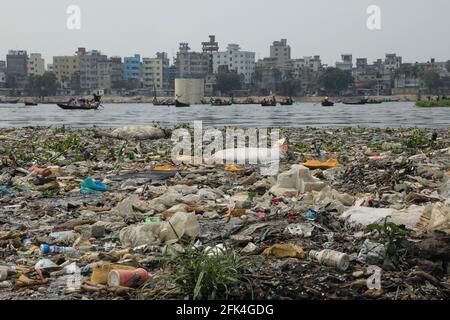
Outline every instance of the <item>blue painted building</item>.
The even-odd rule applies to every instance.
[[[142,67],[141,60],[141,56],[138,54],[133,55],[135,56],[130,57],[126,57],[124,58],[123,67],[123,79],[125,80],[134,79],[139,80],[140,83],[141,81]]]

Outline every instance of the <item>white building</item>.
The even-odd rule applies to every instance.
[[[44,74],[45,70],[45,61],[40,53],[31,53],[28,59],[28,67],[27,71],[28,75],[38,75],[40,76]]]
[[[251,83],[252,79],[255,69],[255,52],[241,51],[239,45],[235,44],[229,44],[226,51],[222,52],[213,52],[213,69],[214,73],[218,73],[220,66],[227,66],[229,71],[234,71],[240,74],[244,75],[244,83],[248,84]]]
[[[322,68],[322,64],[320,56],[316,55],[317,56],[306,56],[302,58],[298,59],[295,59],[291,60],[291,66],[294,70],[295,73],[295,71],[300,69],[307,70],[311,72],[317,72],[321,70]]]
[[[165,83],[169,79],[166,79],[165,75],[169,67],[169,61],[167,53],[163,52],[162,53],[158,52],[155,58],[143,58],[143,83],[145,88],[151,88],[157,90],[161,90],[165,87]]]

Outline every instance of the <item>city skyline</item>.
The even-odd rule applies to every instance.
[[[85,0],[59,1],[42,0],[38,3],[26,3],[27,11],[23,11],[25,0],[19,0],[13,3],[3,4],[0,14],[0,27],[5,30],[15,30],[2,36],[0,47],[0,59],[4,58],[10,49],[23,49],[31,53],[35,52],[42,53],[47,63],[51,63],[53,56],[74,54],[77,47],[97,48],[110,56],[130,56],[138,51],[143,57],[153,57],[157,51],[166,51],[172,63],[180,42],[188,42],[193,51],[201,51],[200,43],[206,40],[208,34],[215,34],[222,51],[230,43],[237,43],[245,50],[256,52],[256,60],[268,56],[270,43],[275,39],[286,38],[292,49],[292,57],[320,55],[324,64],[332,65],[339,60],[342,53],[352,53],[354,58],[367,57],[370,62],[387,53],[397,52],[408,62],[436,60],[447,60],[450,44],[434,39],[429,35],[444,34],[450,30],[450,26],[445,20],[450,4],[442,0],[436,0],[431,3],[398,1],[392,3],[385,0],[376,1],[354,0],[339,1],[294,2],[285,0],[278,1],[276,7],[252,0],[242,3],[232,0],[218,12],[216,1],[198,0],[194,5],[176,0],[168,4],[161,1],[142,3],[131,0],[125,6],[117,2],[99,0],[92,4]],[[372,3],[381,8],[382,30],[369,30],[366,25],[367,16],[366,9]],[[71,3],[81,7],[81,30],[68,30],[66,26],[67,15],[66,10]],[[252,8],[258,8],[258,15],[251,16]],[[19,10],[22,18],[17,20]],[[152,14],[156,7],[159,13]],[[420,16],[413,14],[420,11]]]

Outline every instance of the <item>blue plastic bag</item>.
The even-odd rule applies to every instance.
[[[6,195],[10,193],[7,187],[1,186],[0,187],[0,196],[2,196]]]
[[[84,180],[80,188],[80,192],[83,194],[89,194],[95,192],[103,192],[108,190],[107,186],[101,182],[92,178],[86,178],[88,179]]]

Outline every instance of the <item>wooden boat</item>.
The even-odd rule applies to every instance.
[[[261,102],[261,106],[277,106],[277,102],[275,97],[274,97],[270,100],[265,100],[265,99]]]
[[[157,100],[153,100],[153,102],[152,102],[154,106],[170,106],[175,104],[170,100],[165,100],[161,101]]]
[[[288,99],[287,99],[284,101],[280,102],[280,105],[285,106],[290,106],[294,104],[294,101],[290,98]]]
[[[101,103],[101,96],[95,95],[93,100],[87,100],[83,99],[76,101],[78,100],[72,100],[67,103],[63,104],[58,103],[57,106],[65,110],[96,110],[100,107]]]
[[[100,103],[89,103],[81,105],[63,104],[57,104],[59,107],[65,110],[96,110],[99,108],[100,104]]]
[[[0,100],[0,103],[5,104],[16,104],[18,103],[20,99],[18,98],[16,99],[4,100]]]
[[[190,107],[190,104],[180,102],[180,101],[177,100],[179,99],[175,100],[175,106],[178,107]]]
[[[329,107],[334,106],[334,102],[327,100],[323,100],[321,103],[321,105],[325,107]]]
[[[39,103],[29,102],[25,102],[27,101],[24,102],[25,106],[37,106],[38,104]]]

